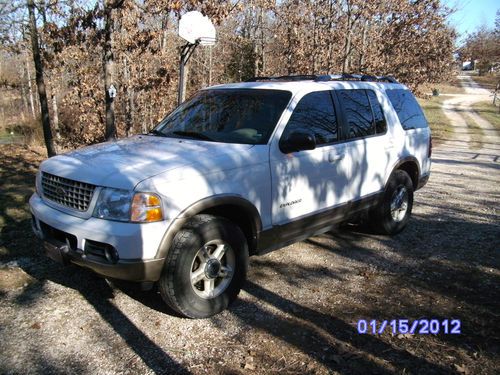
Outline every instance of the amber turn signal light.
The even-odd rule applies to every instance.
[[[131,222],[152,222],[159,221],[163,219],[163,214],[161,204],[161,200],[159,196],[155,194],[151,193],[136,193],[133,198],[131,210]]]

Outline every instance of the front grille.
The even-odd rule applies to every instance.
[[[50,174],[42,171],[42,182],[43,196],[48,199],[64,206],[81,211],[87,211],[95,189],[95,186],[90,184],[68,179]]]

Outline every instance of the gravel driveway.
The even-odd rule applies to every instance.
[[[32,241],[32,255],[19,257],[3,267],[3,276],[22,280],[16,287],[4,288],[0,293],[0,373],[138,373],[142,374],[203,373],[325,373],[358,374],[381,373],[414,374],[455,373],[464,374],[499,373],[500,328],[500,230],[498,210],[500,199],[500,139],[489,123],[477,122],[484,131],[481,146],[471,147],[471,130],[463,117],[472,102],[483,99],[485,93],[464,77],[467,95],[455,96],[445,102],[445,111],[453,119],[456,129],[454,138],[435,148],[431,178],[427,186],[417,193],[413,217],[405,232],[392,238],[375,235],[354,226],[309,239],[264,256],[252,258],[248,281],[239,298],[228,311],[208,320],[188,320],[177,317],[165,308],[156,292],[139,292],[129,285],[111,286],[91,273],[76,267],[64,268],[36,254],[41,249],[30,234],[15,241]],[[416,319],[417,318],[461,319],[462,335],[394,335],[387,331],[380,335],[359,335],[355,323],[360,319]],[[16,242],[11,240],[6,246],[15,251]]]

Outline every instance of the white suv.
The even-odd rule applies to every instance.
[[[364,212],[380,232],[392,235],[402,230],[410,217],[414,192],[426,183],[430,170],[431,134],[425,118],[411,91],[390,77],[327,75],[257,78],[246,82],[216,86],[202,90],[165,117],[151,133],[88,147],[48,159],[42,163],[36,181],[36,192],[30,200],[34,231],[44,242],[47,255],[56,260],[89,268],[106,277],[141,282],[145,288],[157,282],[162,298],[174,309],[185,316],[195,318],[209,317],[225,309],[236,297],[245,279],[249,255],[260,254],[329,230],[336,224]]]

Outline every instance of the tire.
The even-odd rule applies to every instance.
[[[413,183],[407,172],[400,170],[396,170],[392,174],[388,182],[381,203],[371,212],[371,227],[378,233],[392,235],[401,232],[406,226],[410,218],[413,205]]]
[[[167,256],[162,274],[158,283],[160,294],[163,299],[170,307],[183,316],[190,318],[205,318],[210,317],[226,309],[236,298],[245,280],[248,266],[248,246],[244,234],[238,226],[224,218],[207,215],[197,215],[190,220],[176,235]]]

